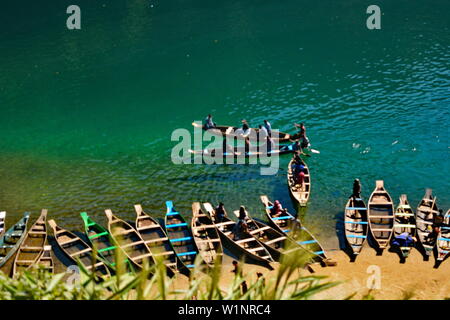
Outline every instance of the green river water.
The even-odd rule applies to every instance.
[[[374,188],[376,179],[381,179],[396,202],[400,193],[407,193],[414,208],[428,187],[432,188],[440,207],[446,211],[449,207],[450,35],[450,1],[376,1],[382,12],[382,30],[367,30],[366,25],[368,1],[235,0],[223,1],[190,0],[54,1],[2,1],[0,15],[0,209],[8,211],[7,224],[13,223],[25,211],[31,211],[35,218],[43,207],[64,227],[81,230],[79,212],[85,211],[101,222],[106,221],[102,210],[109,208],[126,219],[134,220],[133,204],[140,203],[153,215],[163,218],[166,200],[173,200],[179,211],[190,217],[192,201],[224,202],[230,212],[243,204],[256,216],[264,216],[258,195],[266,194],[292,208],[284,172],[291,156],[282,156],[280,174],[261,177],[259,165],[176,165],[171,162],[171,133],[178,128],[192,130],[191,121],[203,119],[210,111],[218,124],[238,125],[244,118],[255,126],[268,118],[276,129],[293,132],[292,122],[305,122],[311,144],[322,153],[307,159],[313,182],[310,204],[303,216],[305,223],[331,248],[337,248],[336,230],[355,177],[360,178],[366,200]],[[82,30],[68,30],[66,9],[69,4],[79,4],[82,15]]]

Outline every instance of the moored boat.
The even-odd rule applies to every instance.
[[[192,234],[187,223],[179,212],[175,210],[172,201],[166,201],[167,211],[165,217],[165,226],[168,237],[173,248],[177,256],[188,270],[194,269],[196,260],[199,253],[199,251],[196,245]]]
[[[116,254],[122,257],[123,264],[129,271],[133,272],[140,267],[138,266],[128,259],[125,253],[121,248],[116,245],[114,240],[111,236],[109,231],[105,228],[97,223],[91,218],[90,218],[86,212],[82,212],[80,215],[84,223],[85,233],[91,245],[96,250],[97,254],[102,260],[111,270],[116,271],[117,266],[116,259]]]
[[[210,133],[219,136],[239,139],[243,140],[252,135],[255,135],[258,139],[259,135],[259,128],[249,128],[246,132],[241,128],[230,126],[224,126],[222,125],[206,130]],[[272,133],[272,139],[277,142],[287,142],[293,140],[298,139],[297,135],[291,135],[287,133],[283,132],[275,131],[275,129]],[[201,123],[193,122],[192,125],[197,128],[201,128],[204,129],[204,127]]]
[[[407,258],[414,244],[413,239],[415,235],[416,226],[414,213],[408,201],[406,194],[402,194],[399,200],[399,204],[395,211],[394,234],[394,238],[392,244],[398,246],[403,258]]]
[[[261,243],[263,244],[270,254],[275,261],[280,261],[285,258],[290,254],[299,253],[303,253],[306,251],[291,238],[285,234],[258,220],[253,219],[250,214],[246,211],[246,217],[245,221],[248,225],[249,233],[254,237]],[[233,212],[239,218],[239,210]]]
[[[240,258],[240,257],[244,257],[246,261],[260,263],[272,268],[269,264],[274,261],[272,257],[262,243],[261,243],[248,232],[239,227],[236,222],[225,216],[220,220],[216,217],[215,211],[210,203],[202,203],[206,211],[210,216],[224,244],[227,244],[231,251]]]
[[[310,171],[305,161],[300,159],[301,163],[298,164],[304,174],[304,182],[300,185],[297,180],[294,174],[293,166],[295,161],[293,156],[288,165],[287,175],[287,179],[289,191],[294,200],[301,206],[306,206],[309,200],[311,191],[311,182]]]
[[[29,219],[30,215],[29,213],[25,213],[23,218],[21,219],[14,225],[5,232],[0,238],[0,267],[2,267],[17,251],[19,247],[25,238],[27,233],[27,226]]]
[[[54,262],[51,253],[52,249],[52,245],[44,245],[43,250],[43,251],[36,264],[39,267],[45,270],[50,273],[54,273]]]
[[[217,266],[221,266],[223,255],[223,248],[220,236],[211,219],[208,214],[205,214],[202,210],[199,202],[194,202],[192,205],[192,213],[191,228],[194,239],[200,254],[205,262],[210,267]]]
[[[423,247],[424,251],[426,257],[430,256],[436,243],[436,238],[433,234],[433,224],[435,215],[439,214],[439,212],[436,201],[436,197],[432,197],[432,189],[426,189],[425,195],[420,202],[417,208],[416,213],[416,217],[417,235]]]
[[[353,258],[361,252],[364,243],[367,238],[368,231],[367,210],[366,204],[362,198],[356,198],[352,196],[349,199],[346,204],[344,214],[344,224],[345,236],[347,241],[354,256]]]
[[[144,240],[146,245],[147,245],[156,261],[160,256],[163,260],[165,266],[173,272],[177,272],[180,267],[182,267],[181,261],[178,259],[171,245],[168,237],[162,226],[156,220],[146,213],[144,211],[141,205],[135,205],[136,217],[136,224],[135,222],[136,229]]]
[[[36,264],[44,251],[44,245],[46,245],[47,237],[47,229],[46,225],[47,209],[42,209],[41,214],[37,220],[29,230],[19,248],[13,264],[12,275],[15,276],[20,272],[27,269]]]
[[[439,261],[443,261],[447,256],[450,252],[450,208],[446,213],[443,220],[443,225],[441,226],[437,241],[437,253],[438,251],[437,260]]]
[[[383,249],[387,248],[393,234],[394,222],[394,208],[392,199],[384,187],[384,181],[380,180],[376,180],[376,186],[370,197],[368,205],[368,216],[369,228],[372,236],[378,247],[378,253],[382,254]]]
[[[271,225],[279,231],[289,236],[293,239],[310,254],[313,262],[319,262],[324,265],[331,266],[335,266],[336,262],[328,257],[323,247],[319,242],[307,228],[303,226],[300,220],[296,218],[286,210],[284,210],[277,215],[273,211],[273,204],[266,195],[262,195],[260,198],[264,206],[266,215]]]
[[[93,271],[97,276],[102,277],[109,276],[111,275],[109,269],[100,257],[95,257],[95,261],[93,265],[93,249],[88,244],[75,234],[57,225],[53,219],[47,222],[52,230],[57,244],[70,260],[74,264],[80,263],[88,271]]]
[[[150,266],[154,265],[154,260],[151,252],[138,232],[129,224],[112,213],[111,209],[106,209],[105,213],[108,220],[108,230],[114,240],[114,243],[123,250],[130,261],[141,268],[147,263]]]

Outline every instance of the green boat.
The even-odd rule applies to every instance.
[[[115,243],[110,234],[108,230],[103,227],[90,218],[86,212],[83,212],[79,214],[83,220],[84,224],[85,232],[92,246],[96,248],[98,256],[102,259],[111,270],[116,271],[115,250],[121,250]],[[127,258],[125,258],[125,263],[127,266],[128,271],[134,272],[135,268],[132,264]],[[122,252],[123,256],[126,257],[126,254]]]
[[[23,218],[21,219],[7,231],[0,239],[0,267],[4,265],[16,252],[23,241],[26,235],[27,231],[27,224],[29,220],[30,213],[25,213]]]

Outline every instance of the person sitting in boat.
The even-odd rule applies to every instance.
[[[248,219],[248,215],[245,207],[244,206],[240,206],[239,213],[239,220],[243,220],[244,221]]]
[[[353,193],[351,197],[356,200],[361,198],[361,186],[360,181],[359,179],[355,179],[353,185]]]
[[[305,172],[302,170],[295,175],[295,182],[297,186],[298,184],[298,189],[303,189],[303,187],[305,179]]]
[[[295,141],[293,144],[289,145],[284,145],[279,148],[280,152],[283,152],[288,151],[286,152],[293,151],[294,153],[296,152],[300,152],[302,153],[301,147],[299,141]]]
[[[224,218],[228,217],[223,203],[221,201],[217,207],[216,206],[215,213],[215,218],[216,218],[218,222],[223,222]]]
[[[205,130],[211,129],[216,127],[216,125],[213,121],[211,113],[210,115],[209,113],[205,120],[204,129]]]
[[[302,160],[300,156],[300,152],[295,152],[293,160],[292,169],[292,171],[296,173],[297,172],[305,169],[304,165],[303,164]]]
[[[431,233],[427,235],[426,240],[426,241],[430,241],[434,243],[434,242],[437,238],[440,232],[444,222],[443,211],[442,209],[439,209],[439,214],[436,214],[433,219],[433,224],[431,225],[432,231]]]
[[[305,135],[300,139],[301,141],[301,146],[300,144],[301,149],[306,149],[310,147],[310,142],[306,135]]]
[[[269,136],[273,135],[272,134],[272,128],[270,122],[269,122],[266,120],[264,120],[264,127],[266,130]]]
[[[242,219],[238,219],[240,220],[236,223],[234,228],[233,229],[234,240],[239,240],[248,233],[248,226],[246,222]]]
[[[259,141],[265,141],[266,139],[269,135],[267,130],[264,126],[260,125],[259,126]]]
[[[414,247],[414,245],[417,240],[416,238],[411,236],[408,232],[404,232],[399,235],[395,236],[394,240],[392,242],[393,245],[400,247]]]
[[[300,137],[298,138],[302,138],[306,136],[306,127],[305,127],[303,122],[299,124],[295,123],[294,122],[294,126],[298,128],[299,130],[299,132],[294,136]]]
[[[271,215],[274,217],[280,216],[283,212],[283,209],[281,203],[277,200],[275,200],[272,208],[271,209]]]
[[[242,121],[242,129],[244,133],[248,131],[250,128],[246,120],[244,118]]]

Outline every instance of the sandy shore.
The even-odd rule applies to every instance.
[[[370,296],[377,300],[416,299],[424,300],[429,299],[441,299],[450,298],[450,258],[443,262],[439,268],[435,269],[433,256],[429,261],[423,261],[423,257],[417,250],[413,250],[403,265],[399,261],[399,257],[396,253],[385,251],[382,256],[376,256],[376,251],[370,248],[365,248],[355,262],[350,262],[349,256],[342,251],[332,251],[328,255],[338,262],[338,266],[330,267],[323,267],[314,264],[314,274],[328,276],[328,281],[337,281],[342,283],[337,286],[317,295],[313,299],[344,299],[353,295],[353,299],[362,299],[370,293]],[[267,280],[276,276],[277,263],[273,265],[276,269],[271,271],[264,267],[245,263],[243,267],[243,274],[255,280],[257,272],[262,272]],[[231,258],[227,256],[224,260],[221,282],[222,288],[226,288],[233,278]],[[368,282],[373,284],[374,270],[380,274],[379,289],[368,290]],[[178,285],[182,286],[187,284],[187,278],[178,280]],[[312,274],[305,270],[301,273],[305,275]]]

